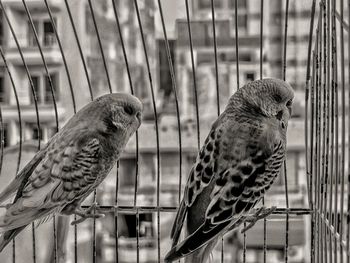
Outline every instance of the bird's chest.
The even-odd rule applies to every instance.
[[[96,173],[97,173],[101,175],[96,178],[96,182],[95,185],[98,186],[107,176],[115,165],[118,159],[119,159],[120,153],[116,151],[116,152],[108,154],[105,155],[102,159],[100,163],[96,168]]]

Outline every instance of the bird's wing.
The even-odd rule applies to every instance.
[[[211,200],[205,214],[205,218],[204,223],[197,228],[198,229],[188,236],[179,244],[173,247],[167,255],[166,260],[174,260],[192,253],[212,240],[238,220],[239,220],[242,214],[248,213],[251,208],[258,202],[267,189],[271,186],[273,179],[277,176],[284,158],[284,146],[281,141],[274,144],[273,151],[256,149],[254,156],[250,156],[236,163],[236,165],[221,170],[211,193]]]
[[[213,126],[209,135],[206,139],[204,144],[196,158],[196,162],[192,168],[189,174],[187,182],[185,188],[184,197],[181,203],[180,203],[171,233],[171,237],[173,241],[173,246],[177,244],[188,208],[192,206],[195,201],[197,197],[203,190],[207,186],[208,186],[217,170],[217,156],[219,153],[219,142],[221,135],[222,137],[223,130],[219,128],[217,122]]]
[[[0,204],[2,203],[14,195],[22,185],[23,188],[23,186],[45,156],[48,149],[50,145],[54,144],[54,143],[58,137],[58,136],[57,132],[50,140],[45,147],[38,151],[34,156],[31,161],[26,164],[24,168],[20,171],[10,183],[0,194]]]
[[[20,186],[22,182],[27,180],[37,166],[45,155],[45,152],[46,151],[42,150],[35,154],[35,155],[31,161],[20,171],[10,183],[0,194],[0,204],[2,203],[13,196],[16,192]]]
[[[100,149],[100,143],[98,139],[94,138],[88,140],[82,145],[73,140],[64,147],[56,148],[53,145],[25,183],[19,189],[14,203],[8,207],[5,215],[0,218],[0,227],[2,231],[13,229],[29,223],[37,218],[45,216],[51,212],[74,200],[86,195],[94,186],[97,178],[98,160]]]

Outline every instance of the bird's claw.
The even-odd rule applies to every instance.
[[[270,207],[272,208],[268,208],[262,207],[257,209],[255,213],[255,214],[248,216],[245,218],[245,222],[249,222],[249,224],[242,229],[241,232],[242,233],[246,232],[248,230],[253,227],[258,220],[263,219],[270,215],[271,214],[275,211],[277,207],[275,206]]]
[[[98,218],[102,218],[106,215],[103,213],[96,213],[96,210],[101,211],[99,208],[97,203],[95,201],[90,207],[85,210],[81,209],[82,208],[76,209],[75,214],[80,216],[81,218],[78,219],[71,222],[71,225],[76,225],[83,222],[84,221],[89,218],[94,218],[94,219]]]

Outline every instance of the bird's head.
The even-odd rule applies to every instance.
[[[105,125],[108,130],[112,131],[116,130],[120,132],[125,133],[130,136],[138,129],[141,123],[142,114],[143,108],[141,101],[136,97],[132,95],[124,93],[113,93],[104,95],[96,99],[97,103],[104,105],[106,110],[107,110],[103,121],[104,121]]]
[[[294,92],[291,86],[286,82],[282,80],[278,79],[269,78],[250,82],[237,91],[237,96],[246,109],[249,108],[255,113],[264,115],[266,117],[274,117],[283,122],[287,125],[287,123],[291,115],[292,111],[292,104],[294,96]]]

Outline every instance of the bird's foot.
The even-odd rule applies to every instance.
[[[94,202],[90,207],[85,210],[80,207],[75,210],[75,214],[80,216],[81,218],[78,219],[71,222],[71,225],[75,225],[80,223],[84,221],[89,218],[101,218],[105,216],[105,214],[100,212],[101,213],[96,213],[96,211],[101,211],[101,210],[96,202]]]
[[[241,234],[245,232],[254,226],[257,221],[265,218],[271,214],[275,211],[277,207],[275,206],[270,207],[272,208],[267,208],[263,207],[256,209],[256,212],[252,215],[250,215],[245,218],[245,222],[249,222],[249,224],[241,230]]]

